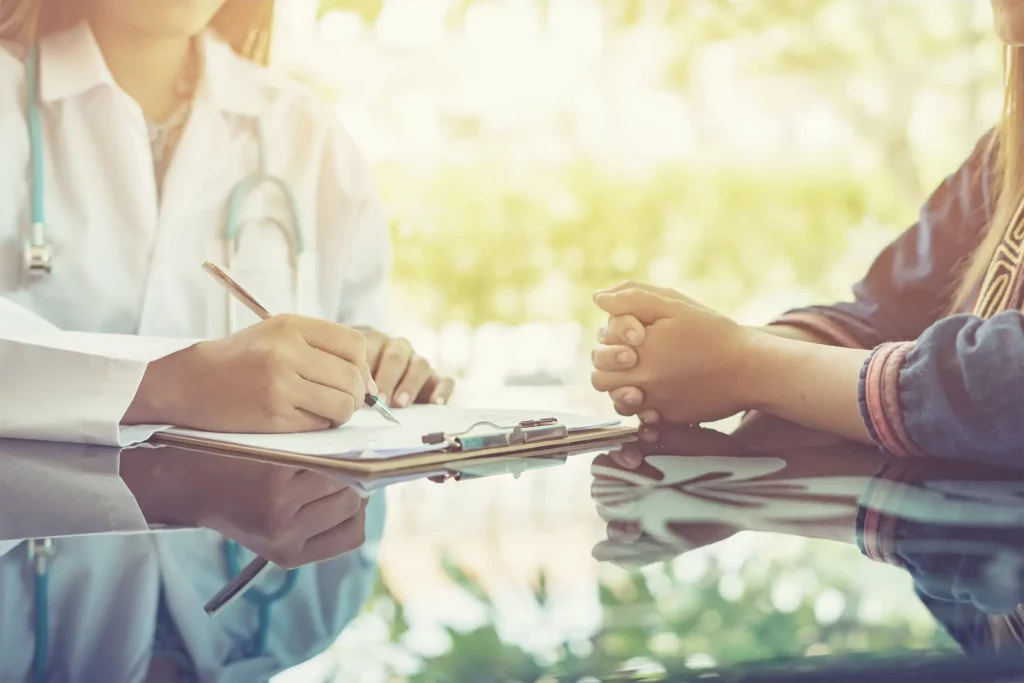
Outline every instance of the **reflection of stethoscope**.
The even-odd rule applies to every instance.
[[[27,110],[30,150],[31,178],[31,231],[25,244],[24,259],[25,272],[31,281],[50,275],[53,265],[53,250],[45,235],[43,145],[38,85],[39,61],[37,46],[32,47],[26,62]],[[300,301],[300,267],[304,246],[303,234],[294,194],[283,180],[267,173],[262,129],[256,120],[256,134],[259,152],[259,166],[257,171],[247,176],[234,186],[229,195],[227,215],[222,236],[225,248],[224,261],[229,268],[238,250],[243,222],[241,215],[245,200],[264,184],[276,187],[286,200],[291,228],[275,218],[266,218],[283,232],[289,242],[295,302]],[[28,542],[28,558],[33,569],[34,585],[34,629],[33,678],[37,681],[44,681],[48,654],[48,588],[49,566],[54,553],[52,539],[36,539]],[[256,638],[246,655],[259,657],[265,649],[272,603],[284,597],[294,588],[298,570],[290,570],[280,588],[269,593],[251,587],[245,594],[245,598],[259,609],[259,624]],[[238,545],[225,540],[224,551],[228,572],[232,577],[239,572]],[[227,328],[230,333],[237,328],[234,307],[229,299],[227,307]]]

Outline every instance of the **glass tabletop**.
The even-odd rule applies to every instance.
[[[1008,671],[1020,674],[1024,486],[1021,473],[946,462],[888,460],[874,449],[835,441],[776,423],[734,437],[697,427],[647,430],[640,441],[610,453],[572,455],[562,463],[505,476],[445,483],[408,482],[388,490],[389,516],[381,553],[381,578],[366,610],[328,655],[341,672],[376,671],[380,681],[398,675],[413,680],[574,680],[620,676],[657,680],[780,674],[788,681],[798,674],[833,680],[846,669],[854,680],[872,670],[918,671],[916,680],[997,680]]]
[[[872,448],[850,444],[774,421],[754,419],[733,435],[695,427],[646,429],[635,442],[595,452],[469,462],[444,471],[348,482],[387,499],[386,521],[377,552],[379,571],[361,611],[325,652],[275,677],[278,683],[305,681],[800,680],[1018,681],[1024,673],[1024,560],[1024,474],[961,462],[888,459]],[[31,481],[3,488],[5,516],[31,495]],[[45,447],[0,441],[8,465]],[[103,601],[102,583],[83,579],[79,590]],[[50,443],[46,458],[59,458],[62,447]]]

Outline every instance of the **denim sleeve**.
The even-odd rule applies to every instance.
[[[962,257],[974,248],[991,219],[992,195],[992,134],[988,133],[977,145],[973,153],[957,172],[947,178],[928,199],[921,209],[918,221],[885,249],[876,259],[864,278],[853,287],[854,301],[792,310],[773,322],[805,329],[823,337],[836,346],[870,349],[884,342],[917,339],[930,323],[941,317],[949,304],[951,276]]]
[[[862,368],[859,395],[861,411],[872,438],[884,450],[896,456],[937,456],[1018,467],[1024,464],[1024,313],[1008,310],[987,320],[966,314],[943,319],[927,329],[916,342],[892,342],[877,346]]]

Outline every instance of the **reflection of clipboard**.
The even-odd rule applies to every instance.
[[[549,446],[520,454],[464,458],[451,460],[438,464],[411,466],[387,472],[361,474],[345,471],[336,467],[307,466],[307,469],[321,471],[343,482],[354,489],[366,495],[393,485],[424,479],[439,483],[466,481],[510,474],[516,479],[526,472],[564,465],[572,456],[605,453],[619,450],[623,444],[632,441],[634,437],[625,436],[585,443],[575,447]],[[261,456],[254,456],[207,446],[177,445],[179,449],[219,456],[259,460],[269,460]]]
[[[154,445],[172,446],[299,467],[310,468],[368,477],[399,474],[421,474],[453,470],[452,463],[505,456],[532,457],[581,451],[597,451],[636,440],[637,427],[619,426],[572,432],[553,419],[528,420],[510,428],[480,423],[463,432],[453,434],[437,433],[423,435],[424,443],[437,448],[444,443],[445,449],[380,459],[349,459],[305,454],[224,442],[204,437],[166,432],[157,433],[150,441]]]
[[[385,474],[371,475],[351,475],[335,470],[330,474],[344,481],[353,488],[367,494],[394,485],[420,479],[427,479],[435,483],[467,481],[510,474],[517,479],[527,472],[565,465],[570,457],[582,455],[604,453],[620,450],[623,441],[611,441],[603,443],[596,443],[571,450],[551,448],[540,449],[521,456],[511,455],[472,458],[446,462],[440,466],[435,465],[424,468],[413,468]]]

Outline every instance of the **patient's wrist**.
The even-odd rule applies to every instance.
[[[747,329],[745,349],[740,369],[742,399],[743,405],[751,409],[771,413],[781,383],[786,381],[788,366],[792,363],[794,351],[799,352],[800,343],[792,339],[778,336],[762,328],[751,327]]]

